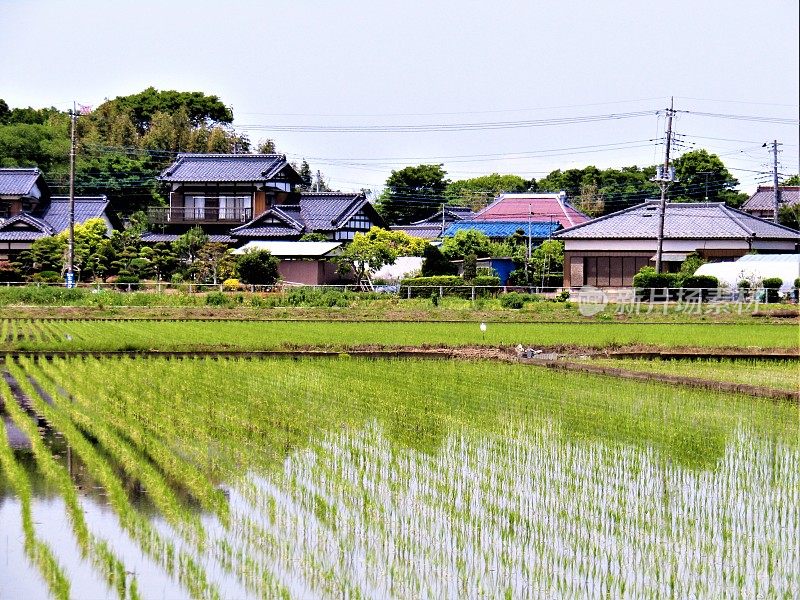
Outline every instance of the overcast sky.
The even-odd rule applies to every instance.
[[[30,1],[0,0],[0,96],[11,106],[71,108],[72,101],[96,106],[106,99],[151,87],[215,94],[234,109],[236,129],[247,132],[253,142],[270,137],[291,160],[306,159],[325,174],[335,189],[379,188],[394,167],[443,162],[452,180],[497,172],[540,178],[556,167],[647,165],[662,161],[663,111],[673,94],[679,115],[675,125],[683,150],[702,147],[720,155],[747,192],[753,189],[770,162],[763,141],[780,140],[782,173],[798,172],[798,4],[797,0],[644,2],[640,0],[476,2],[466,1],[339,2],[287,1]]]

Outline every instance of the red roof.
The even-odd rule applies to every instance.
[[[563,228],[567,228],[584,223],[591,219],[577,210],[557,194],[501,194],[495,201],[476,215],[473,220],[494,221],[516,221],[527,222],[529,218],[533,221],[551,221],[560,223]]]

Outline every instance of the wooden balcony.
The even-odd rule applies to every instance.
[[[245,223],[252,219],[252,208],[217,208],[213,207],[199,208],[165,207],[148,207],[148,219],[151,224],[176,224],[181,223],[204,224],[228,223],[233,224]]]

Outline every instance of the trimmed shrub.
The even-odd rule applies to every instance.
[[[42,271],[33,275],[32,281],[40,283],[58,283],[62,281],[61,275],[58,272],[46,270],[47,271]]]
[[[469,296],[471,293],[469,289],[464,287],[465,283],[462,277],[456,276],[434,276],[430,277],[424,277],[408,278],[401,281],[400,290],[400,296],[404,298],[409,297],[429,297],[431,293],[439,294],[439,289],[441,286],[443,295],[450,295]]]
[[[470,283],[477,288],[475,291],[476,295],[485,295],[498,293],[500,284],[500,278],[496,276],[486,275],[478,275]]]
[[[662,291],[665,289],[674,289],[676,285],[677,274],[669,273],[657,273],[654,267],[646,266],[641,268],[639,272],[633,277],[633,286],[649,294],[652,291]]]
[[[138,276],[127,273],[120,273],[116,280],[116,284],[118,289],[123,290],[135,290],[139,288],[140,279]]]
[[[224,290],[229,291],[235,291],[239,289],[240,283],[238,279],[230,278],[223,281],[222,285]]]
[[[685,290],[693,290],[700,289],[701,298],[707,298],[711,289],[717,289],[719,286],[719,281],[717,277],[706,275],[693,275],[684,278],[680,286]]]
[[[763,287],[765,291],[765,301],[768,303],[776,303],[780,301],[779,289],[783,283],[782,279],[777,277],[772,278],[767,278],[761,281],[761,287]]]

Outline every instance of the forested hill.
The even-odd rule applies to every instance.
[[[163,201],[154,178],[164,167],[172,162],[177,152],[250,152],[250,142],[246,137],[236,134],[232,127],[233,114],[217,96],[196,92],[159,91],[151,87],[140,93],[109,100],[78,118],[78,150],[76,164],[76,193],[80,195],[107,194],[115,210],[125,215]],[[51,108],[9,108],[6,102],[0,99],[0,167],[38,166],[43,172],[54,196],[68,193],[70,115],[66,112]]]

